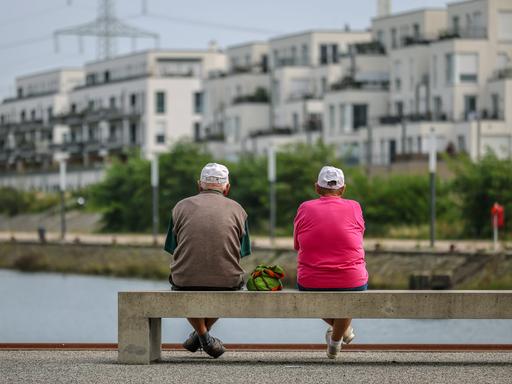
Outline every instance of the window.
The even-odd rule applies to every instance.
[[[320,64],[323,65],[327,64],[328,62],[328,45],[325,44],[321,44],[320,47]]]
[[[510,59],[507,53],[505,52],[499,52],[497,55],[496,69],[498,70],[502,70],[506,68],[509,65]]]
[[[116,136],[117,130],[115,125],[113,124],[112,123],[109,127],[109,141],[111,141],[111,142],[116,140]]]
[[[136,144],[137,140],[137,127],[136,123],[130,123],[130,143],[132,144]]]
[[[465,82],[478,82],[478,54],[474,53],[466,53],[464,54],[457,54],[456,59],[457,69],[459,81],[462,83]]]
[[[464,98],[464,116],[465,120],[467,120],[474,119],[477,109],[477,97],[474,95],[465,95]]]
[[[397,48],[397,32],[396,28],[392,28],[391,31],[391,42],[392,48]]]
[[[297,57],[297,50],[296,46],[292,46],[291,49],[291,63],[292,65],[296,65],[298,64]]]
[[[199,140],[200,142],[201,134],[201,129],[200,131],[201,124],[199,122],[195,122],[194,125],[194,141],[198,142]]]
[[[324,77],[322,77],[321,80],[321,93],[324,94],[327,90],[327,79]]]
[[[361,127],[366,127],[367,125],[367,111],[368,109],[366,104],[354,104],[353,107],[353,127],[355,131]]]
[[[23,123],[25,121],[26,117],[26,112],[23,110],[22,110],[20,115],[20,119]]]
[[[110,73],[109,71],[105,71],[104,74],[104,82],[107,83],[110,81]]]
[[[203,112],[203,92],[195,92],[194,95],[194,112],[197,114],[199,114]]]
[[[499,94],[492,94],[491,97],[491,118],[496,119],[497,119],[500,117],[499,110]]]
[[[457,138],[459,151],[462,152],[466,152],[465,137],[464,135],[458,135]]]
[[[91,112],[94,108],[94,104],[95,104],[94,100],[89,100],[88,103],[88,108]],[[71,109],[73,113],[76,112],[76,104],[72,104]]]
[[[53,109],[52,107],[48,107],[47,110],[47,118],[48,120],[52,119],[53,115]]]
[[[407,140],[407,151],[408,153],[412,153],[413,151],[413,139],[412,137],[408,137]]]
[[[292,125],[293,131],[298,132],[299,128],[299,118],[298,113],[294,112],[292,115]]]
[[[165,113],[165,92],[161,91],[157,91],[156,94],[156,99],[155,110],[157,114],[161,114]]]
[[[36,120],[36,112],[33,108],[33,110],[31,110],[31,119],[32,121]]]
[[[397,116],[403,116],[403,103],[402,101],[398,101],[396,102],[395,103],[395,112]]]
[[[413,24],[413,36],[415,40],[419,40],[420,38],[420,28],[419,24]]]
[[[411,58],[409,61],[409,78],[410,90],[413,91],[414,91],[414,85],[415,87],[414,80],[414,59]]]
[[[155,135],[155,140],[157,144],[165,144],[166,138],[166,126],[165,122],[158,122],[156,126]]]
[[[432,82],[433,88],[437,88],[437,57],[435,54],[432,59]]]
[[[440,96],[436,96],[433,98],[434,118],[439,119],[440,119],[442,112],[442,99]]]
[[[18,98],[22,98],[23,96],[23,88],[19,87],[17,90],[17,96]]]
[[[274,50],[273,53],[273,65],[274,67],[278,67],[279,65],[279,55],[278,50]]]
[[[453,16],[452,19],[452,28],[454,33],[458,33],[460,29],[460,21],[459,16]]]
[[[112,110],[113,109],[116,107],[116,99],[113,95],[112,97],[110,97],[109,102],[109,106]]]
[[[137,103],[137,95],[135,94],[130,94],[130,105],[131,107],[135,107]]]
[[[378,42],[379,42],[383,45],[385,45],[385,38],[384,31],[380,30],[378,30],[376,34],[376,38]]]
[[[396,91],[400,91],[401,89],[401,62],[399,61],[395,61],[394,66],[394,73],[395,83],[394,81]]]
[[[336,44],[332,44],[331,46],[332,62],[334,63],[338,63],[339,61],[338,45]]]
[[[346,118],[347,108],[345,104],[341,104],[339,105],[340,121],[340,128],[339,132],[341,133],[345,131],[347,124]]]
[[[446,71],[445,75],[446,79],[446,84],[450,85],[454,83],[454,55],[452,54],[446,54],[445,58],[446,64]]]
[[[422,152],[422,138],[423,137],[419,136],[417,138],[417,152],[420,153]]]
[[[335,127],[335,106],[331,104],[330,106],[329,104],[329,131],[332,135],[334,133]]]
[[[309,52],[308,45],[304,44],[303,44],[301,49],[302,63],[303,66],[308,66],[309,64]]]
[[[501,40],[512,40],[512,11],[506,10],[508,11],[498,11],[498,21],[497,19],[498,27],[497,25],[498,39]]]

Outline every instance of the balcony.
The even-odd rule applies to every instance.
[[[420,35],[416,35],[418,36],[406,36],[402,38],[402,47],[406,47],[416,45],[427,45],[431,43],[431,40],[427,39]]]
[[[386,53],[385,47],[378,41],[370,41],[372,42],[359,43],[353,44],[349,46],[349,50],[347,54],[343,54],[342,56],[363,55],[385,55]]]
[[[273,128],[258,130],[252,132],[249,136],[252,138],[265,136],[278,135],[291,135],[295,133],[297,131],[295,131],[290,127],[273,127]]]
[[[352,89],[359,90],[389,90],[389,81],[356,81],[353,77],[347,76],[337,82],[332,84],[330,90],[335,91]]]
[[[454,28],[445,30],[439,33],[439,40],[454,39],[460,38],[461,39],[487,39],[487,28],[483,27],[476,27],[472,27],[464,28]]]
[[[420,114],[416,113],[417,114],[401,115],[395,115],[381,116],[379,119],[379,123],[382,125],[394,125],[399,124],[403,122],[423,122],[427,121],[432,122],[438,121],[439,122],[448,121],[446,113],[440,113],[435,115],[429,112],[424,114]]]
[[[248,95],[244,95],[236,97],[233,100],[233,104],[250,103],[268,103],[270,102],[270,98],[268,93],[266,89],[261,87],[258,87],[253,94]]]
[[[491,79],[491,80],[495,80],[512,79],[512,67],[508,67],[498,70],[495,71]]]

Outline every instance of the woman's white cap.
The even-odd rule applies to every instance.
[[[330,166],[324,166],[320,171],[317,182],[318,186],[323,188],[336,190],[342,188],[344,185],[344,175],[341,169]]]
[[[229,182],[229,172],[226,166],[216,163],[207,163],[203,168],[201,172],[200,179],[201,182],[216,184],[224,184]]]

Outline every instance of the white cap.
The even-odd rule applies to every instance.
[[[341,169],[330,166],[324,166],[320,171],[317,182],[318,186],[323,188],[336,190],[342,188],[344,185],[344,175]]]
[[[228,179],[229,173],[227,167],[221,164],[213,163],[207,163],[203,168],[201,172],[200,179],[201,182],[217,184],[225,184],[229,182],[229,177]]]

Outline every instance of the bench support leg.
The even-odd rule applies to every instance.
[[[129,317],[120,317],[118,320],[118,362],[124,364],[150,364],[150,362],[161,358],[161,318],[148,318],[131,316]]]

